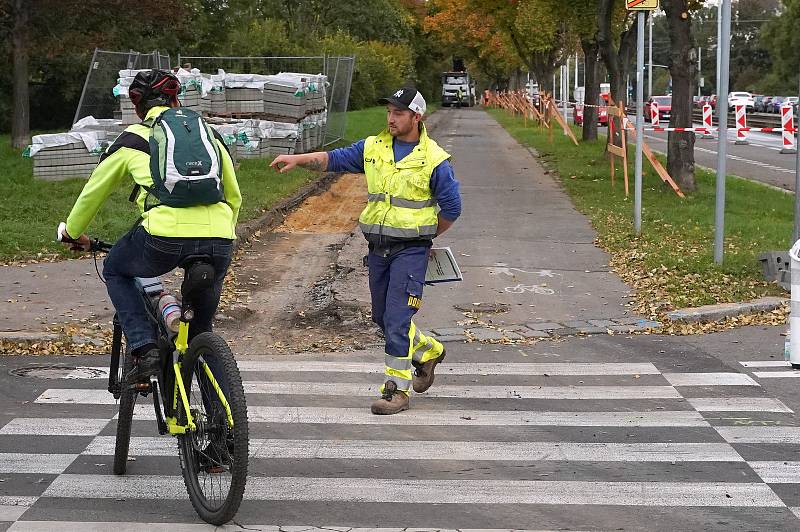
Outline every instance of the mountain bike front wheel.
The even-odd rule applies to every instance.
[[[226,342],[216,334],[206,332],[200,334],[193,339],[183,359],[181,373],[189,405],[189,409],[197,429],[178,436],[183,478],[193,507],[204,521],[216,525],[225,524],[233,518],[239,507],[244,493],[248,464],[248,427],[246,401],[240,374],[233,355]],[[185,423],[185,410],[179,399],[179,419]],[[221,390],[227,402],[228,409],[219,395]]]

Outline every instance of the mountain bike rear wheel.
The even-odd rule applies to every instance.
[[[182,363],[182,376],[196,430],[178,436],[183,478],[193,507],[204,521],[216,525],[222,525],[231,520],[238,510],[244,493],[248,464],[248,427],[246,401],[240,374],[231,350],[222,338],[212,333],[202,333],[192,340]],[[225,395],[230,411],[231,426],[227,411],[207,373],[205,363]],[[182,404],[179,408],[179,419],[185,423],[185,411]]]
[[[119,360],[118,381],[120,385],[119,411],[118,415],[113,468],[114,475],[122,475],[126,473],[130,440],[133,413],[138,393],[125,381],[133,366],[133,357],[126,351],[123,340],[117,341],[117,326],[115,326],[114,335],[112,342],[112,349],[119,349]],[[118,333],[121,337],[121,328]]]

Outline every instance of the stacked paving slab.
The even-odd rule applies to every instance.
[[[284,73],[269,75],[224,73],[221,69],[215,74],[205,74],[196,69],[190,70],[179,69],[177,73],[183,87],[179,96],[182,106],[202,113],[223,137],[234,160],[271,157],[281,154],[303,153],[320,149],[324,143],[327,123],[326,94],[327,76],[302,73]],[[120,70],[117,86],[112,88],[120,106],[113,119],[97,120],[90,116],[75,124],[69,133],[36,136],[28,153],[34,159],[34,177],[47,180],[60,180],[74,178],[87,178],[92,172],[105,148],[129,125],[141,122],[128,95],[128,88],[139,70]]]

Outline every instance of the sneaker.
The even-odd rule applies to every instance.
[[[384,385],[384,390],[381,398],[373,402],[371,406],[371,413],[378,415],[389,415],[398,413],[409,408],[409,398],[408,393],[398,390],[395,382],[391,381],[387,381]]]
[[[132,384],[135,383],[147,382],[149,377],[158,373],[160,364],[160,351],[156,348],[146,352],[143,356],[135,357],[133,369],[127,374],[127,382]]]
[[[444,360],[446,352],[444,349],[441,355],[424,363],[412,362],[415,368],[412,385],[413,389],[416,393],[422,393],[428,390],[434,381],[434,372],[435,366]]]

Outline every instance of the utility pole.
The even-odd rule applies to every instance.
[[[795,164],[795,196],[794,211],[795,215],[794,219],[793,242],[796,242],[800,237],[800,193],[797,192],[800,191],[800,149],[796,149],[797,154]],[[798,90],[798,94],[800,94],[800,87]]]
[[[653,81],[652,82],[653,67],[653,13],[651,12],[648,17],[649,21],[649,41],[648,64],[648,98],[652,97],[653,93],[652,89]]]
[[[698,97],[701,96],[701,91],[703,78],[702,73],[702,47],[698,47],[698,86],[697,93]]]
[[[722,264],[724,247],[724,219],[726,183],[727,133],[729,66],[730,42],[731,10],[731,0],[721,0],[719,8],[721,9],[720,24],[720,34],[721,38],[718,42],[718,57],[720,77],[717,79],[719,88],[717,101],[718,121],[718,158],[716,180],[715,225],[714,256],[715,263]]]
[[[579,76],[578,67],[579,64],[578,59],[578,54],[576,51],[575,56],[575,67],[574,84],[574,88],[577,89],[579,85],[578,84],[578,74]]]
[[[637,42],[636,99],[636,132],[635,165],[634,204],[634,227],[637,235],[641,235],[642,215],[642,177],[644,130],[643,129],[643,97],[644,43],[644,24],[646,13],[640,10],[637,14]],[[626,134],[623,129],[622,135]]]

